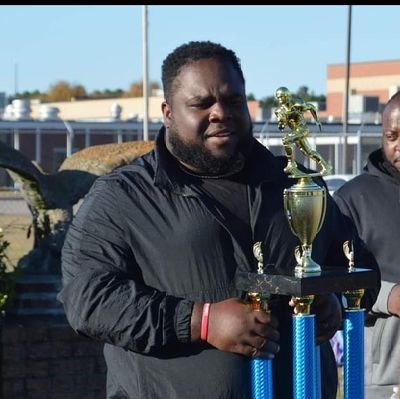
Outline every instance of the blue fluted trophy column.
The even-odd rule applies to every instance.
[[[364,293],[364,289],[346,290],[343,294],[346,299],[345,314],[343,324],[344,352],[343,377],[344,395],[344,399],[364,399],[364,336],[365,310],[361,308],[361,300]],[[344,252],[349,261],[349,273],[354,272],[354,254],[351,242],[346,241],[343,246]]]
[[[252,399],[273,399],[273,383],[272,360],[263,358],[251,358],[251,373]],[[265,293],[261,295],[257,292],[249,292],[247,295],[250,302],[254,310],[261,311],[270,312],[268,305],[268,297]],[[253,253],[258,262],[258,270],[257,272],[260,276],[263,272],[263,257],[261,249],[261,242],[256,242],[253,247]]]
[[[316,399],[320,399],[320,389],[319,356],[319,351],[316,345],[315,332],[315,315],[311,314],[310,307],[315,295],[309,295],[300,297],[291,297],[294,304],[294,314],[292,323],[293,331],[293,378],[294,388],[293,395],[294,399],[301,399],[305,398]]]
[[[272,361],[273,360],[259,357],[251,358],[251,375],[252,399],[273,399],[273,382]],[[264,298],[261,298],[259,294],[253,292],[248,294],[248,297],[252,305],[254,310],[261,311],[265,311],[269,312],[267,302]]]

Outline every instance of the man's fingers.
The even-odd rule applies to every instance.
[[[275,342],[271,340],[267,339],[262,339],[261,341],[262,345],[251,346],[249,347],[248,352],[248,356],[255,357],[261,357],[265,358],[272,359],[276,356],[274,355],[279,352],[280,348],[280,346]]]

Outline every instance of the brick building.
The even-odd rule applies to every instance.
[[[349,91],[349,118],[358,113],[380,113],[383,106],[394,93],[400,90],[400,60],[351,63],[350,68]],[[332,64],[327,66],[327,96],[326,111],[320,113],[321,117],[325,117],[334,120],[341,121],[344,114],[346,79],[346,64]],[[368,99],[370,104],[373,103],[378,105],[368,108]],[[360,99],[363,100],[360,107]],[[371,100],[376,98],[376,102]]]

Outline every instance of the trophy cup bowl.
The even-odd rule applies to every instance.
[[[304,176],[299,178],[298,182],[289,188],[284,190],[284,206],[291,231],[300,240],[301,246],[296,249],[296,256],[297,264],[295,268],[295,275],[300,276],[304,274],[313,274],[321,272],[321,267],[311,258],[312,244],[323,223],[325,217],[327,196],[326,195],[326,189],[316,184],[310,176]]]

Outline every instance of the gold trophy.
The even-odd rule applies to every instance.
[[[293,271],[263,268],[265,259],[262,253],[261,242],[256,242],[252,250],[258,263],[256,272],[240,271],[235,277],[237,288],[246,292],[254,310],[260,310],[262,301],[266,302],[264,310],[268,311],[268,301],[271,295],[280,295],[291,296],[290,306],[294,306],[293,325],[293,371],[293,397],[321,397],[321,392],[319,347],[315,341],[315,316],[312,312],[311,305],[315,296],[343,292],[349,305],[348,315],[358,315],[361,295],[365,288],[377,287],[378,277],[374,270],[363,269],[354,267],[353,247],[349,241],[343,245],[344,253],[349,261],[349,270],[339,267],[325,267],[321,271],[321,266],[312,259],[312,245],[324,222],[327,205],[327,190],[314,182],[312,178],[323,176],[330,173],[331,167],[318,153],[311,148],[307,140],[309,132],[303,114],[309,110],[321,129],[314,106],[299,99],[295,99],[284,86],[275,91],[279,105],[275,111],[279,128],[282,132],[287,126],[289,130],[282,139],[288,162],[284,170],[290,178],[296,179],[295,184],[283,191],[284,207],[291,231],[299,240],[300,244],[295,248],[294,255],[297,263]],[[272,390],[272,367],[267,362],[261,369],[258,359],[253,359],[252,367],[256,364],[252,370],[252,387],[261,392],[260,387],[265,388],[264,382]],[[294,158],[293,144],[297,146],[305,155],[315,161],[321,167],[319,172],[307,173],[299,168]],[[362,353],[355,344],[362,342],[362,330],[351,331],[355,338],[346,342],[356,348],[349,357],[357,365],[361,361],[353,355]],[[352,362],[348,362],[351,367],[345,375],[351,375],[351,371],[356,369]],[[350,322],[344,325],[354,328]],[[266,396],[272,399],[273,392]],[[357,388],[360,393],[362,388]]]
[[[309,132],[304,116],[305,112],[310,112],[321,131],[321,125],[315,107],[310,103],[305,102],[301,99],[293,97],[286,87],[281,87],[276,90],[275,96],[278,102],[278,106],[275,112],[278,123],[278,128],[282,131],[287,127],[291,130],[285,134],[282,140],[288,160],[287,167],[283,170],[292,178],[298,179],[298,182],[288,189],[284,189],[284,205],[290,228],[294,234],[299,238],[301,245],[295,248],[295,256],[297,263],[295,270],[295,275],[300,277],[303,275],[320,273],[321,267],[311,258],[312,244],[324,221],[326,208],[326,189],[317,185],[311,177],[328,175],[332,169],[329,163],[325,161],[319,153],[312,149],[307,139]],[[293,145],[297,146],[303,154],[316,162],[321,168],[320,172],[308,174],[298,169],[294,156]]]

